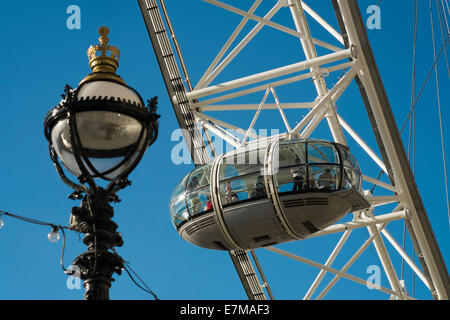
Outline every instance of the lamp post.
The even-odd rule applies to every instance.
[[[47,113],[44,121],[45,135],[49,143],[50,156],[61,179],[74,190],[69,199],[82,199],[81,206],[72,208],[70,219],[70,229],[84,233],[83,243],[89,247],[87,251],[76,258],[73,264],[79,268],[79,276],[84,282],[86,300],[109,300],[109,290],[114,272],[120,274],[123,267],[122,259],[113,252],[114,247],[123,245],[122,236],[116,231],[118,226],[111,219],[115,211],[110,203],[120,201],[116,193],[130,184],[128,176],[140,161],[145,151],[157,138],[159,116],[156,112],[157,98],[152,98],[146,107],[138,92],[128,86],[116,72],[119,63],[120,51],[115,47],[108,44],[108,27],[99,27],[99,45],[91,46],[88,50],[89,62],[92,72],[79,83],[78,87],[74,89],[66,84],[65,91],[59,104]],[[63,166],[79,180],[74,182],[64,173]],[[98,181],[106,181],[103,187],[98,185]]]

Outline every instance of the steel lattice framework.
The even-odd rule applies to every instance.
[[[247,11],[216,0],[203,1],[240,16],[241,20],[197,83],[192,85],[164,3],[160,0],[138,0],[174,110],[195,164],[206,163],[221,153],[214,148],[211,137],[218,137],[234,148],[243,148],[248,144],[279,137],[292,137],[307,138],[313,135],[319,126],[326,123],[333,140],[342,144],[355,146],[367,155],[388,179],[381,180],[366,172],[364,163],[360,163],[366,185],[383,190],[380,194],[372,194],[371,188],[366,188],[365,196],[372,206],[369,210],[353,213],[353,219],[333,225],[312,235],[311,239],[337,233],[343,233],[325,263],[319,263],[273,246],[263,249],[316,267],[320,270],[304,297],[310,300],[327,272],[335,276],[316,298],[323,298],[339,279],[345,278],[367,286],[367,280],[348,274],[348,270],[369,245],[373,243],[390,286],[376,288],[397,299],[411,298],[392,261],[392,254],[399,254],[436,299],[450,299],[449,276],[419,193],[380,77],[356,0],[332,0],[328,5],[334,7],[340,32],[303,1],[293,0],[278,0],[264,16],[254,14],[263,0],[256,0]],[[263,28],[271,28],[296,38],[303,50],[304,60],[221,82],[217,81],[223,71]],[[358,86],[378,149],[370,146],[344,119],[337,107],[337,101],[354,81]],[[267,299],[264,287],[271,298],[271,292],[254,251],[234,251],[229,253],[250,299]],[[355,229],[366,229],[369,236],[339,270],[331,266],[351,234]],[[276,136],[262,137],[255,131],[255,123],[266,110],[278,110],[284,127]],[[280,93],[284,86],[301,83],[307,80],[312,81],[316,98],[312,101],[296,101],[284,103]],[[395,220],[404,220],[419,261],[419,266],[405,251],[386,227]],[[219,118],[226,112],[236,115],[249,110],[255,112],[248,127],[241,127]],[[335,45],[312,36],[308,19],[314,20],[334,39]],[[295,28],[285,26],[272,20],[278,11],[289,11]],[[232,103],[243,97],[255,98],[260,97],[252,103]],[[292,110],[298,110],[302,118],[292,119]],[[242,36],[249,21],[253,22],[253,28]],[[393,250],[388,250],[386,243],[391,243]],[[275,102],[269,103],[269,96]]]

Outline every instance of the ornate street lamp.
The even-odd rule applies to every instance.
[[[152,98],[146,107],[138,92],[128,86],[116,72],[119,63],[120,51],[115,47],[108,44],[108,27],[99,27],[99,45],[91,46],[88,50],[89,63],[93,72],[83,79],[75,90],[66,84],[64,97],[59,104],[47,114],[44,121],[45,135],[49,142],[50,156],[61,179],[75,191],[68,198],[75,199],[83,199],[81,206],[72,208],[70,223],[70,229],[86,234],[83,241],[88,247],[88,251],[77,257],[72,265],[78,266],[85,288],[85,300],[108,299],[113,272],[120,274],[123,266],[122,259],[113,252],[115,246],[121,246],[123,242],[120,233],[116,232],[118,226],[112,221],[113,209],[109,203],[120,201],[115,192],[131,184],[127,177],[140,161],[145,151],[157,138],[159,116],[156,112],[157,98]],[[70,179],[64,172],[63,167],[78,178],[77,182]],[[102,180],[107,181],[106,187],[101,187],[97,183]]]

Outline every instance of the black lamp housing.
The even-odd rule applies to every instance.
[[[66,85],[62,101],[46,115],[44,122],[45,135],[49,143],[51,157],[60,175],[63,173],[56,156],[57,154],[52,136],[52,131],[58,123],[65,123],[67,134],[65,141],[67,152],[71,152],[77,167],[70,166],[64,158],[59,155],[61,161],[69,171],[76,175],[82,183],[97,178],[113,182],[127,179],[128,175],[137,165],[148,147],[154,143],[158,134],[158,120],[160,116],[156,114],[157,96],[147,101],[149,106],[145,107],[141,97],[135,90],[127,86],[131,90],[140,98],[140,104],[118,97],[96,96],[85,98],[78,98],[78,94],[83,87],[97,80],[92,80],[83,83],[76,90]],[[123,148],[115,149],[94,149],[86,147],[83,143],[77,120],[77,115],[86,112],[114,113],[119,116],[123,115],[129,117],[141,126],[138,138],[135,142]],[[93,159],[108,159],[119,157],[123,158],[111,167],[101,170],[93,164]],[[61,179],[66,182],[67,178],[64,174]],[[69,186],[74,187],[74,183],[70,182]],[[102,79],[102,81],[109,81],[114,83],[114,81]],[[116,83],[122,86],[124,84]]]

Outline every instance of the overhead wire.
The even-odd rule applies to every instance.
[[[53,223],[35,219],[11,213],[7,211],[0,210],[0,217],[3,215],[20,220],[26,222],[42,226],[48,226],[52,228],[52,231],[56,231],[61,230],[63,242],[60,259],[60,264],[65,274],[73,274],[75,271],[68,271],[64,266],[64,258],[66,243],[66,237],[65,230],[69,230],[75,232],[79,234],[79,232],[74,230],[67,226],[57,225]],[[143,280],[138,274],[134,271],[129,262],[125,261],[117,252],[113,247],[112,251],[120,258],[124,265],[124,269],[127,273],[134,284],[141,289],[150,294],[156,299],[154,300],[160,300],[157,296]],[[136,277],[142,284],[141,286],[134,277]]]
[[[439,4],[439,0],[436,0],[436,6],[438,11],[439,23],[440,28],[441,32],[442,39],[443,43],[445,39],[443,21],[444,23],[443,18],[442,16],[445,15],[445,10],[443,13],[443,7],[441,10],[441,6]],[[444,46],[446,60],[447,72],[450,79],[450,71],[449,60],[447,52],[446,46]]]
[[[127,273],[134,284],[141,289],[146,292],[150,294],[154,297],[155,300],[160,300],[157,296],[146,284],[133,270],[130,266],[129,264],[124,263],[124,269]],[[131,274],[132,273],[142,282],[145,287],[145,288],[140,285],[133,277]]]
[[[123,268],[126,272],[134,284],[142,290],[150,294],[154,297],[155,300],[160,300],[156,294],[153,291],[138,274],[134,271],[129,262],[123,259],[113,247],[112,251],[116,254],[116,256],[120,258],[123,264]],[[134,279],[133,275],[141,282],[143,286],[142,286]]]
[[[61,252],[60,261],[60,265],[64,272],[65,273],[71,273],[69,272],[68,272],[64,265],[64,258],[66,242],[66,237],[65,233],[64,228],[62,228],[60,229],[63,236],[63,243]]]
[[[27,222],[39,225],[48,226],[52,227],[65,228],[67,229],[69,227],[55,225],[55,224],[39,220],[22,216],[15,214],[2,210],[0,210],[0,214],[4,215],[21,220]]]
[[[409,113],[406,118],[400,130],[400,134],[402,133],[413,112],[414,111],[419,100],[424,90],[429,79],[433,73],[435,67],[442,54],[444,47],[447,43],[449,40],[450,34],[448,34],[443,45],[440,50],[438,55],[437,55],[433,64],[430,69],[424,82],[411,108]]]
[[[414,101],[406,118],[403,123],[401,129],[400,127],[399,133],[402,134],[406,126],[406,125],[412,116],[412,115],[415,110],[417,104],[428,82],[428,81],[433,73],[435,67],[442,54],[445,45],[446,45],[450,38],[450,33],[449,33],[446,38],[440,50],[431,67],[423,84],[422,85],[420,90]],[[379,180],[384,172],[385,171],[381,170],[377,178],[377,180]],[[371,191],[375,189],[376,185],[374,185]]]
[[[444,15],[447,29],[447,33],[446,37],[443,37],[443,43],[440,49],[438,54],[436,54],[436,48],[435,44],[434,29],[433,32],[433,43],[434,61],[420,90],[417,96],[412,99],[412,102],[410,110],[399,132],[402,134],[408,122],[408,120],[413,127],[413,140],[415,140],[415,110],[421,96],[434,70],[437,75],[437,64],[444,50],[446,51],[446,46],[449,40],[450,35],[450,31],[448,27],[448,21],[444,11]],[[445,178],[445,182],[447,202],[447,208],[448,212],[449,224],[450,226],[450,211],[448,189],[447,174],[445,158],[445,152],[443,135],[442,124],[442,116],[440,102],[440,98],[438,81],[437,79],[438,100],[438,107],[440,124],[441,138],[441,145],[443,152],[444,164]],[[446,6],[450,17],[450,8],[448,4],[448,0],[446,0]],[[382,169],[378,175],[377,180],[379,180],[383,174]],[[372,193],[377,186],[374,185],[371,190]],[[415,160],[413,160],[413,171],[415,168]],[[415,154],[415,148],[413,148],[413,159]],[[417,23],[416,17],[414,22]],[[430,0],[430,8],[431,6],[431,0]],[[412,282],[414,283],[414,277]],[[414,284],[412,289],[414,290]],[[442,5],[443,7],[443,3],[441,0]],[[432,10],[431,13],[432,18]],[[414,87],[415,90],[415,84]]]
[[[450,17],[450,11],[449,0],[447,0],[445,1],[446,5],[448,14]],[[447,26],[447,30],[449,34],[450,32],[450,30],[449,25],[446,17]],[[444,13],[445,11],[444,5],[442,0],[441,1],[443,9],[444,7]]]
[[[412,72],[411,95],[411,106],[413,105],[415,98],[416,71],[416,62],[417,40],[418,12],[418,0],[414,0],[413,21],[413,53]],[[409,122],[410,124],[409,130],[408,147],[408,161],[411,162],[411,150],[413,150],[412,155],[413,153],[412,167],[413,165],[413,176],[415,173],[415,114],[415,110]],[[406,220],[403,223],[403,241],[402,245],[404,251],[405,250],[406,244]],[[401,279],[404,280],[404,270],[405,260],[402,256],[401,267]]]
[[[443,161],[444,180],[446,196],[449,225],[450,227],[450,208],[449,197],[448,184],[447,175],[446,162],[445,149],[444,140],[443,125],[442,118],[441,101],[439,85],[439,78],[438,69],[435,64],[435,75],[437,95],[437,102],[439,119],[439,123],[441,139],[441,145]],[[435,36],[434,31],[433,16],[432,5],[431,0],[429,0],[430,12],[431,25],[433,45],[433,51],[434,57],[436,60],[436,53]]]
[[[399,131],[400,135],[402,134],[406,126],[406,125],[410,119],[423,92],[429,79],[433,73],[435,67],[442,54],[445,45],[446,45],[450,38],[450,32],[446,37],[445,41],[438,54],[428,73],[426,78],[417,96],[414,101],[406,118],[404,121],[402,126]],[[381,170],[380,171],[376,180],[380,179],[384,172],[385,171]],[[371,192],[373,192],[377,185],[374,185],[371,190]]]
[[[0,210],[0,216],[5,215],[22,221],[38,225],[45,226],[49,226],[51,227],[53,232],[60,230],[63,236],[63,242],[61,254],[60,259],[60,264],[64,272],[67,273],[67,269],[64,266],[63,260],[65,251],[66,241],[66,237],[64,229],[70,230],[71,229],[67,226],[57,225],[56,224],[27,217],[15,214],[2,210]]]

